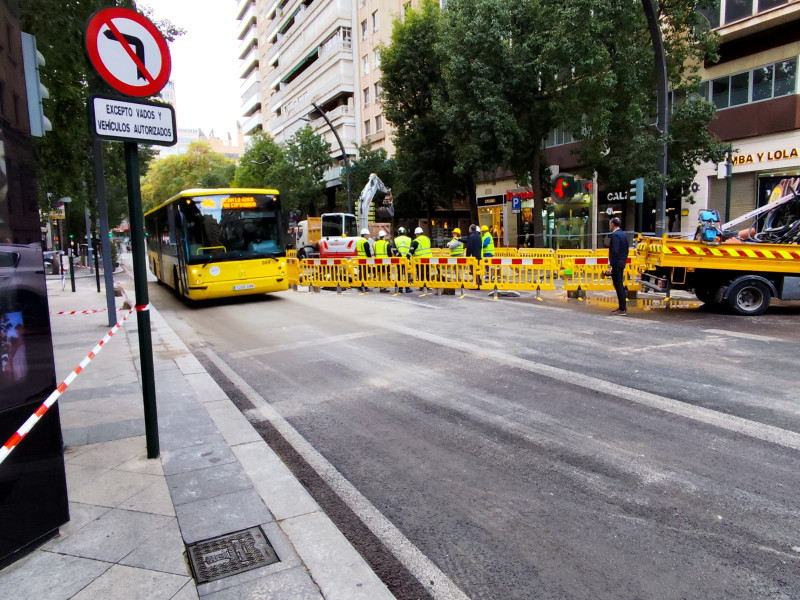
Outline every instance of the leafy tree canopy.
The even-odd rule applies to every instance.
[[[235,185],[244,187],[248,186],[277,188],[281,193],[284,210],[315,215],[325,197],[325,172],[332,164],[330,144],[320,136],[313,133],[312,127],[308,125],[296,132],[287,143],[285,147],[279,146],[270,135],[262,131],[256,132],[252,137],[237,167],[235,177]]]
[[[34,140],[37,163],[37,187],[40,207],[46,211],[52,209],[52,202],[62,197],[71,197],[70,214],[82,215],[86,207],[96,214],[93,158],[87,118],[87,98],[90,93],[110,91],[94,72],[85,56],[83,35],[87,21],[93,13],[107,7],[109,3],[104,0],[26,0],[20,3],[20,20],[22,30],[36,36],[38,50],[45,56],[46,64],[40,71],[42,83],[49,90],[50,98],[43,101],[44,112],[52,122],[53,130]],[[121,143],[103,143],[110,227],[116,226],[127,211],[123,147]],[[167,21],[155,21],[168,41],[183,32]],[[139,153],[142,171],[156,153],[150,147],[140,146]],[[132,0],[118,0],[117,5],[126,8],[137,8]],[[71,219],[70,223],[77,223],[77,219]]]
[[[448,97],[442,77],[443,65],[447,59],[436,51],[442,17],[438,4],[430,0],[424,0],[419,10],[407,10],[403,23],[395,20],[391,44],[381,50],[383,105],[386,118],[395,128],[396,159],[398,167],[398,192],[394,197],[401,199],[400,206],[418,215],[419,207],[424,207],[430,212],[436,206],[451,206],[454,196],[461,194],[474,200],[475,189],[472,177],[480,162],[457,161],[456,146],[459,140],[452,135],[447,115],[435,109],[436,100]]]
[[[142,202],[145,211],[155,207],[183,190],[193,188],[209,188],[230,187],[235,171],[235,162],[220,153],[214,152],[208,142],[193,142],[184,154],[173,155],[157,160],[150,165],[141,183]]]

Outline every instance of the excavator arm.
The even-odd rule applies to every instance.
[[[368,181],[361,193],[359,198],[358,219],[359,231],[368,227],[368,222],[369,208],[376,193],[380,191],[391,198],[391,189],[386,187],[379,177],[375,173],[371,173]],[[388,217],[394,216],[393,203],[388,204]]]

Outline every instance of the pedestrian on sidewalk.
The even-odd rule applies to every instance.
[[[621,229],[621,220],[617,217],[613,217],[609,223],[611,234],[609,240],[609,268],[607,272],[611,276],[613,285],[617,295],[618,301],[618,308],[610,313],[613,315],[618,315],[622,316],[626,315],[626,299],[627,291],[624,286],[624,272],[627,262],[629,249],[629,245],[627,236]]]

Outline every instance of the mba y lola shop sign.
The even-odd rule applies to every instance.
[[[95,13],[87,24],[85,41],[87,55],[93,67],[104,81],[119,94],[139,98],[151,96],[161,91],[168,81],[171,69],[171,59],[166,41],[153,23],[135,11],[122,8],[108,8]],[[174,109],[169,104],[111,96],[93,95],[89,99],[89,113],[90,131],[96,137],[108,140],[171,146],[178,142]]]

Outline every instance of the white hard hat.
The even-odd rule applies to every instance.
[[[420,227],[416,227],[416,228],[414,231],[415,235],[419,234],[423,234],[423,229]]]
[[[378,237],[381,238],[385,237],[387,235],[385,230],[380,230],[379,234],[378,232]]]
[[[370,232],[369,231],[367,228],[363,228],[365,229],[362,229],[360,235],[369,235]]]

